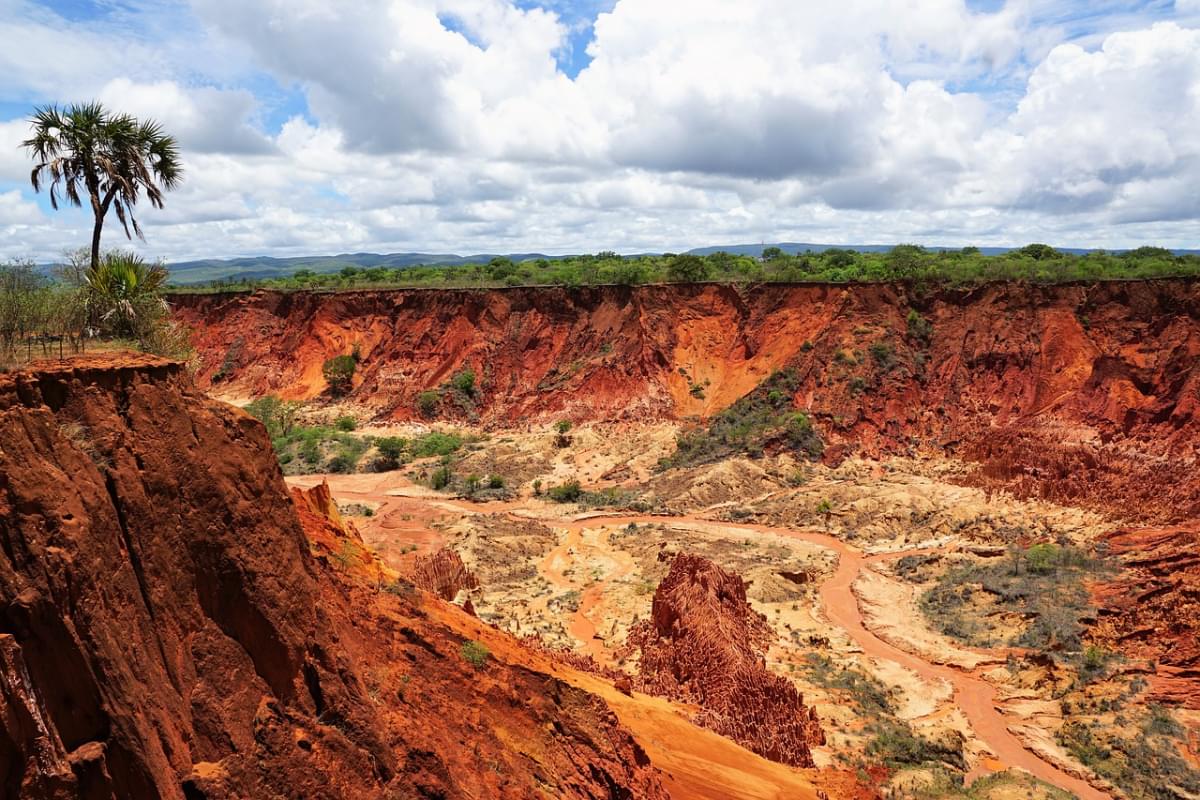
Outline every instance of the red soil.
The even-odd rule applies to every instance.
[[[498,650],[480,670],[459,656],[470,617],[422,592],[380,592],[367,562],[339,564],[320,552],[349,534],[331,521],[333,507],[316,492],[300,498],[298,516],[261,425],[243,413],[208,399],[193,387],[178,364],[142,357],[68,362],[0,376],[0,783],[7,796],[50,798],[445,797],[665,798],[662,775],[600,697]]]
[[[800,379],[794,405],[811,413],[824,440],[841,451],[876,455],[926,450],[967,456],[983,466],[972,479],[978,484],[1118,510],[1139,518],[1168,521],[1200,516],[1200,480],[1196,479],[1200,426],[1200,282],[1166,280],[1055,286],[1005,284],[919,294],[897,285],[774,285],[742,290],[719,285],[489,290],[405,290],[320,294],[186,295],[173,298],[178,318],[193,326],[201,361],[199,381],[219,393],[244,397],[274,392],[289,398],[315,398],[323,392],[322,362],[357,348],[362,358],[350,399],[389,419],[413,419],[417,393],[440,386],[462,367],[475,370],[479,391],[465,409],[447,401],[442,414],[502,426],[569,416],[578,420],[676,418],[712,415],[754,388],[774,370],[792,366]],[[907,328],[910,309],[933,325],[928,342]]]
[[[813,767],[810,745],[822,745],[825,739],[814,710],[807,707],[792,682],[769,671],[763,655],[774,637],[766,619],[749,607],[744,580],[701,557],[682,553],[675,557],[653,600],[651,619],[637,623],[629,633],[629,643],[640,652],[639,677],[635,684],[640,690],[699,706],[695,722],[731,738],[766,758],[795,766]]]

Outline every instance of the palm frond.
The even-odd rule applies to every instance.
[[[98,227],[102,223],[109,209],[113,209],[128,238],[133,234],[143,239],[142,228],[132,213],[144,192],[152,207],[163,208],[164,193],[179,186],[183,172],[177,141],[155,120],[138,121],[133,115],[112,113],[98,102],[72,104],[64,108],[53,105],[36,108],[30,119],[31,136],[21,143],[37,164],[29,174],[34,191],[48,190],[52,207],[57,209],[62,198],[74,206],[82,206],[85,193],[91,200]]]

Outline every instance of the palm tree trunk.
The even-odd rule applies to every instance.
[[[93,194],[93,206],[95,219],[91,247],[91,266],[94,270],[99,267],[100,245],[103,222],[115,194],[116,189],[110,189],[106,194],[102,202],[97,194]]]
[[[99,259],[101,236],[103,221],[103,217],[97,214],[95,218],[91,247],[91,267],[97,270],[99,263]]]

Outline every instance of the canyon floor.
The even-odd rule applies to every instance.
[[[1064,733],[1096,726],[1137,741],[1160,714],[1153,664],[1089,650],[1096,665],[1050,637],[1041,647],[1014,645],[1036,616],[996,601],[996,595],[980,590],[954,611],[964,630],[982,625],[1000,636],[991,646],[971,645],[971,636],[949,636],[926,598],[955,571],[986,569],[1002,573],[1014,553],[1014,534],[1088,553],[1121,521],[1090,511],[1019,499],[963,485],[967,466],[945,459],[848,460],[836,467],[796,463],[789,457],[733,458],[690,469],[659,470],[656,465],[675,448],[676,425],[584,425],[561,442],[551,429],[481,433],[454,465],[456,471],[503,477],[502,498],[469,497],[431,490],[421,481],[429,467],[419,462],[391,472],[292,476],[288,482],[305,488],[325,482],[372,549],[392,568],[404,573],[420,558],[446,548],[459,554],[480,585],[466,594],[481,621],[520,637],[533,636],[550,647],[587,656],[602,670],[637,673],[637,656],[626,644],[632,626],[650,616],[652,597],[676,553],[698,554],[748,581],[748,601],[771,625],[768,669],[791,680],[820,718],[827,741],[812,750],[818,768],[854,772],[889,796],[941,796],[962,781],[980,796],[1166,797],[1121,789],[1080,761]],[[1162,724],[1183,726],[1175,754],[1187,780],[1196,768],[1200,712],[1177,707]],[[548,501],[545,489],[574,479],[608,501],[601,506]],[[1119,565],[1099,565],[1079,577],[1079,591],[1111,580]],[[623,722],[638,734],[638,713],[614,707]],[[414,434],[410,426],[368,432]],[[696,710],[679,705],[674,712],[686,717]],[[762,796],[750,790],[717,796]],[[1181,784],[1176,797],[1191,797]]]

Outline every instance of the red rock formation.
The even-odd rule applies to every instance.
[[[926,450],[959,454],[983,462],[975,483],[1117,509],[1161,522],[1200,516],[1200,319],[1200,283],[1188,279],[1057,285],[1000,284],[919,294],[896,284],[772,286],[749,290],[713,285],[474,291],[440,290],[185,296],[173,298],[179,317],[195,328],[203,386],[223,374],[213,390],[311,399],[324,391],[321,362],[357,346],[362,357],[351,398],[387,418],[414,418],[416,394],[441,385],[466,365],[478,375],[474,406],[485,423],[507,426],[530,418],[637,419],[712,415],[746,394],[777,369],[791,367],[798,377],[793,404],[811,413],[832,457],[857,450],[869,455]],[[908,330],[909,311],[921,314],[933,328],[928,340]],[[1163,480],[1170,476],[1181,482],[1160,501]],[[689,392],[695,383],[706,387],[702,398]],[[448,403],[445,415],[463,413]]]
[[[1114,532],[1107,538],[1111,554],[1117,557],[1125,568],[1114,581],[1094,587],[1093,596],[1099,611],[1097,623],[1091,630],[1092,639],[1130,657],[1154,661],[1156,668],[1150,687],[1152,699],[1200,708],[1200,524],[1191,524],[1163,529],[1124,529]]]
[[[731,738],[766,758],[795,766],[813,767],[809,745],[823,744],[825,739],[814,710],[804,705],[803,698],[790,681],[769,671],[762,655],[773,637],[767,620],[749,607],[743,580],[701,557],[685,553],[677,555],[655,593],[651,619],[637,623],[630,631],[629,644],[640,651],[638,689],[700,706],[695,722]]]
[[[418,556],[414,561],[408,575],[409,579],[418,587],[448,601],[453,601],[461,591],[472,591],[479,588],[480,584],[477,577],[467,569],[458,553],[443,547],[435,553],[427,556]]]
[[[376,582],[393,577],[393,572],[385,565],[375,552],[366,546],[353,523],[343,518],[333,498],[327,483],[323,482],[310,488],[292,487],[291,492],[296,511],[306,535],[317,551],[327,561],[332,558],[339,566]]]
[[[334,560],[315,559],[260,423],[195,391],[181,366],[149,357],[68,362],[0,376],[0,797],[169,798],[173,800],[278,797],[330,798],[555,796],[577,798],[664,797],[657,771],[599,698],[495,655],[479,670],[459,656],[463,639],[421,607],[424,595],[383,592]]]

